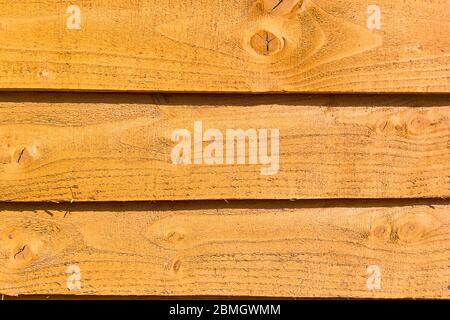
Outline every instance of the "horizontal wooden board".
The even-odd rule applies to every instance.
[[[0,99],[0,201],[110,201],[155,200],[242,199],[365,198],[403,198],[450,197],[450,106],[448,97],[400,96],[309,96],[253,96],[125,95],[37,95],[3,94]],[[263,129],[279,130],[278,149],[273,150],[270,164],[257,154],[264,146],[246,141],[245,153],[239,165],[236,139],[225,132],[241,128],[261,133]],[[207,164],[206,149],[213,143],[204,136],[194,140],[194,121],[202,121],[203,133],[214,127],[223,136],[218,138],[222,154],[215,164]],[[191,146],[182,159],[171,157],[181,143],[172,136],[179,128],[189,130]],[[231,165],[227,163],[228,141],[235,152]],[[267,140],[269,155],[276,141],[269,132]],[[249,164],[253,153],[257,156],[257,164]],[[268,175],[263,171],[268,168],[274,169]]]
[[[449,70],[450,66],[450,22],[448,15],[450,4],[449,0],[382,0],[372,1],[350,0],[200,0],[194,1],[174,0],[89,0],[69,1],[47,0],[22,0],[18,1],[0,1],[0,89],[108,90],[234,92],[450,92]]]
[[[369,201],[345,202],[326,202],[178,203],[152,204],[138,203],[134,204],[32,205],[2,205],[0,215],[0,293],[9,295],[28,294],[133,295],[184,295],[302,297],[450,298],[450,271],[448,264],[450,257],[450,201],[392,202]]]

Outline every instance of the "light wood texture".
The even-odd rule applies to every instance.
[[[159,204],[125,204],[30,206],[2,205],[0,214],[0,293],[9,295],[28,294],[140,295],[180,295],[316,297],[450,298],[450,271],[448,264],[450,257],[450,205],[449,201],[384,203],[379,201],[323,202],[230,202]],[[70,265],[79,267],[81,279],[81,290],[69,290],[66,285],[70,275],[65,272]],[[380,289],[368,290],[368,266],[379,266],[381,280]]]
[[[123,0],[90,0],[70,1],[44,0],[23,0],[19,1],[0,1],[0,89],[56,89],[165,91],[254,92],[450,92],[449,72],[450,66],[450,22],[448,15],[450,4],[449,0],[382,0],[372,1],[350,0],[284,0],[278,5],[276,0],[198,0],[194,1],[150,0],[139,1]],[[374,12],[367,6],[377,4],[381,11],[381,29],[369,30],[367,21],[372,19]],[[78,5],[81,11],[79,28],[72,9],[68,10],[69,5]]]
[[[381,97],[373,96],[313,96],[245,97],[157,95],[35,95],[3,94],[0,99],[0,201],[110,201],[151,200],[339,198],[413,198],[439,197],[446,198],[450,196],[450,110],[448,97],[394,96]],[[278,128],[280,132],[279,172],[270,176],[261,175],[262,164],[209,165],[205,164],[173,164],[170,155],[176,143],[171,140],[172,132],[179,127],[192,131],[195,120],[203,120],[203,129],[216,128],[223,132],[227,129]]]

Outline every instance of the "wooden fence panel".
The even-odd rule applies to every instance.
[[[154,0],[137,1],[127,0],[86,0],[72,1],[42,0],[0,1],[0,89],[105,90],[138,91],[255,92],[450,92],[449,72],[450,66],[450,22],[448,18],[450,2],[446,0],[423,1],[383,0],[372,2],[357,0],[286,0],[278,2],[274,0],[204,0],[188,1]]]
[[[450,258],[450,201],[385,202],[381,201],[237,202],[226,203],[222,201],[205,203],[133,204],[12,205],[2,205],[0,214],[0,293],[12,295],[23,294],[78,294],[82,295],[239,296],[316,297],[450,298],[450,270],[447,265]]]
[[[394,96],[390,97],[351,97],[347,96],[309,97],[292,96],[276,97],[214,97],[165,95],[117,97],[118,103],[113,96],[89,95],[83,100],[80,95],[43,95],[46,101],[29,102],[17,95],[4,95],[0,104],[0,201],[120,201],[149,200],[349,198],[422,198],[450,196],[450,115],[449,100],[445,97]],[[242,129],[240,138],[237,129]]]

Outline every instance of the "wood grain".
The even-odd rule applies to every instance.
[[[0,217],[0,293],[9,295],[30,294],[141,295],[179,296],[184,295],[300,297],[317,297],[450,298],[450,271],[448,264],[450,257],[450,201],[388,202],[377,201],[329,202],[227,202],[208,203],[118,204],[16,205],[1,205]],[[81,290],[69,290],[67,268],[72,265],[80,267]],[[380,289],[368,289],[368,266],[379,266],[381,281]]]
[[[0,201],[111,201],[156,200],[243,199],[366,198],[417,198],[437,197],[448,198],[450,194],[450,110],[448,97],[396,96],[309,96],[255,97],[251,96],[121,95],[36,95],[4,94],[0,100]],[[262,164],[249,164],[248,151],[245,164],[172,164],[171,153],[176,143],[171,140],[173,131],[178,128],[185,128],[192,131],[195,120],[203,120],[203,129],[216,128],[224,133],[226,129],[276,128],[280,131],[279,169],[277,174],[268,176],[261,173]]]
[[[450,66],[450,22],[448,15],[450,4],[449,0],[378,0],[374,2],[355,0],[284,0],[278,6],[275,0],[199,0],[195,1],[149,0],[140,1],[124,0],[82,0],[76,1],[36,0],[4,1],[0,2],[0,89],[104,90],[234,92],[450,92],[449,70]],[[380,7],[380,29],[368,30],[368,20],[372,22],[373,12],[368,6],[374,4]],[[79,29],[75,28],[74,12],[68,5],[77,5],[81,12]]]

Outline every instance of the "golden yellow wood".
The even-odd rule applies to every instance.
[[[380,97],[374,96],[314,96],[246,97],[154,95],[37,95],[3,94],[0,99],[0,201],[100,201],[232,199],[378,198],[450,197],[450,109],[447,97],[397,96]],[[194,122],[200,120],[203,124],[203,131],[213,127],[223,133],[228,129],[279,129],[279,169],[275,175],[262,175],[263,164],[249,164],[250,149],[246,149],[246,164],[238,164],[236,158],[234,164],[174,164],[171,155],[177,143],[172,141],[173,132],[181,127],[193,132]],[[211,141],[203,141],[204,150]]]
[[[450,298],[450,270],[447,265],[450,258],[450,206],[448,201],[394,202],[371,201],[335,202],[227,202],[148,204],[21,205],[14,204],[0,206],[0,293],[9,295],[30,294],[139,295],[180,295],[312,297]]]
[[[450,22],[448,15],[450,4],[449,0],[417,1],[393,0],[363,1],[359,0],[272,0],[200,0],[192,1],[146,0],[142,1],[120,0],[95,0],[71,1],[43,0],[20,0],[0,2],[0,89],[64,89],[103,90],[243,92],[450,92],[449,74],[450,64]]]

